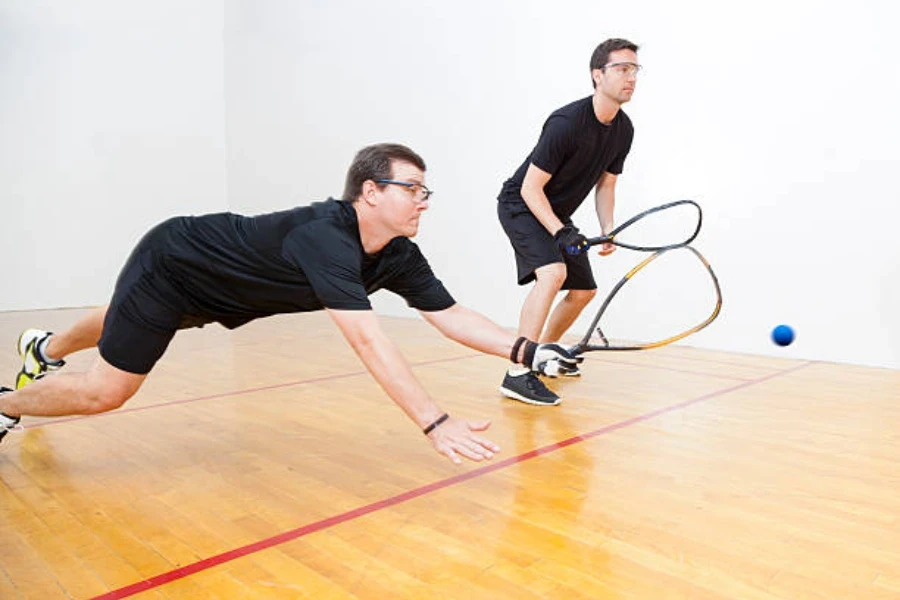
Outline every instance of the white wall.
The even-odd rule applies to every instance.
[[[898,11],[886,1],[863,0],[841,10],[817,2],[764,0],[742,6],[702,0],[609,3],[579,0],[482,2],[241,0],[174,2],[82,2],[78,4],[0,0],[2,36],[0,55],[0,192],[8,222],[0,247],[6,281],[17,281],[36,269],[44,275],[33,290],[0,294],[0,309],[101,302],[136,235],[164,215],[221,208],[253,214],[341,194],[345,169],[358,148],[377,141],[402,141],[420,152],[429,163],[429,185],[438,191],[417,240],[455,297],[506,325],[515,325],[524,291],[514,285],[513,257],[494,213],[498,187],[530,151],[545,117],[558,106],[591,93],[587,62],[596,43],[620,35],[639,42],[645,70],[628,111],[637,126],[636,141],[619,186],[619,218],[670,199],[692,196],[704,205],[707,220],[698,247],[711,259],[721,278],[726,306],[718,322],[686,343],[712,348],[900,368],[900,242],[895,234],[900,188],[893,173],[900,164],[900,90],[895,75],[900,43],[893,31]],[[799,340],[787,349],[775,349],[767,339],[772,326],[783,321],[796,327]],[[631,260],[617,253],[615,260],[597,264],[601,282],[617,278]],[[38,223],[62,243],[46,250],[30,238]],[[402,302],[388,296],[377,299],[379,311],[409,315]],[[575,218],[588,233],[598,233],[589,210]],[[38,217],[20,207],[25,201],[54,209]]]
[[[107,0],[54,1],[0,0],[0,202],[3,214],[0,257],[3,276],[0,310],[92,305],[107,301],[119,269],[141,234],[154,223],[173,214],[225,210],[223,60],[223,4],[217,0],[159,0],[143,2]]]
[[[847,10],[817,2],[765,0],[742,6],[703,0],[614,3],[566,0],[550,5],[532,0],[498,2],[397,0],[388,4],[346,0],[327,3],[233,0],[226,3],[230,202],[235,210],[257,212],[340,194],[344,170],[354,151],[366,144],[386,140],[408,143],[429,161],[429,183],[437,192],[418,241],[456,297],[507,325],[515,324],[523,291],[515,287],[512,255],[494,214],[498,187],[532,148],[544,119],[554,108],[591,92],[587,65],[593,46],[609,36],[627,37],[642,45],[640,56],[646,67],[633,102],[626,106],[637,127],[635,145],[619,187],[619,218],[674,198],[695,197],[705,208],[706,224],[698,245],[718,269],[725,296],[724,313],[712,327],[686,341],[693,346],[897,367],[900,362],[900,243],[895,233],[900,189],[895,173],[900,164],[900,92],[895,74],[900,44],[893,30],[899,14],[887,1],[863,0]],[[767,338],[772,327],[782,321],[793,325],[798,341],[788,349],[775,348]],[[621,253],[599,276],[616,280],[628,263]],[[379,309],[408,315],[400,301],[379,298]],[[578,222],[595,235],[598,229],[589,209],[580,211]]]

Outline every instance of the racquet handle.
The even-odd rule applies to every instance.
[[[587,238],[587,243],[589,247],[600,245],[608,242],[612,242],[613,238],[610,236],[599,236],[601,237]]]

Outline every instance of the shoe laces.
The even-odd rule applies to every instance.
[[[549,392],[549,388],[533,373],[528,373],[526,376],[526,387],[532,391]]]

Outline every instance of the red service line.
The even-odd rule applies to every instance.
[[[22,425],[22,429],[36,429],[52,425],[135,412],[180,405],[209,400],[309,384],[332,380],[344,379],[369,374],[364,370],[360,370],[304,379],[282,383],[239,390],[235,390],[204,396],[118,409],[102,413],[87,415],[78,415],[45,420],[34,423]],[[700,375],[716,378],[752,382],[759,381],[756,379],[737,378],[730,376],[689,370],[672,367],[663,367],[635,362],[619,361],[609,361],[616,363],[657,370],[661,370]],[[480,357],[485,354],[478,353],[461,356],[411,363],[412,367],[426,366]]]
[[[24,425],[22,429],[34,429],[57,424],[129,413],[173,406],[264,391],[339,379],[344,379],[368,374],[368,370],[347,372],[258,387],[239,390],[234,390],[211,395],[157,403],[134,407],[122,408],[107,412],[89,415],[80,415],[65,417]],[[412,363],[413,367],[425,366],[483,356],[481,353]]]

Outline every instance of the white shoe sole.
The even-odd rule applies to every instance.
[[[542,406],[555,406],[561,404],[561,398],[557,398],[554,402],[543,402],[527,398],[511,390],[509,390],[501,386],[499,389],[500,393],[507,398],[517,400],[531,405]]]

